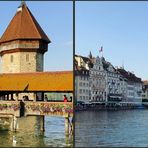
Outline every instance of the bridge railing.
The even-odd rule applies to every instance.
[[[42,115],[59,116],[73,116],[73,103],[71,102],[40,102],[24,101],[24,114],[25,116],[32,115]],[[0,101],[0,115],[16,115],[14,116],[19,117],[20,115],[21,106],[20,105],[20,101]]]
[[[0,116],[7,115],[15,115],[16,117],[20,116],[20,103],[17,101],[0,101]]]
[[[25,115],[51,115],[56,116],[54,115],[59,116],[72,116],[73,114],[73,103],[71,102],[25,102]]]

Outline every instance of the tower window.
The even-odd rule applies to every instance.
[[[10,60],[12,64],[13,61],[13,55],[11,55]]]
[[[26,60],[28,63],[29,59],[29,54],[26,54]]]

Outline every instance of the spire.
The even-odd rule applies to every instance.
[[[89,57],[91,60],[92,58],[92,54],[90,50]]]
[[[15,15],[9,24],[7,28],[2,36],[0,40],[0,43],[7,42],[14,40],[27,39],[35,39],[42,40],[48,43],[50,43],[50,41],[49,39],[36,20],[30,11],[25,2],[26,1],[21,1],[21,5],[19,6]]]
[[[21,7],[27,4],[25,2],[24,0],[21,0],[21,6],[20,4]]]
[[[25,6],[26,6],[26,4],[24,0],[21,0],[21,2],[20,6],[18,6],[17,12],[20,11],[22,11],[22,7]]]
[[[124,58],[122,61],[122,69],[124,69]]]

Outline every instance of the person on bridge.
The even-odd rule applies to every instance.
[[[48,98],[46,94],[45,93],[44,101],[48,101]]]
[[[21,99],[20,104],[20,117],[24,116],[25,114],[25,104]]]
[[[68,102],[68,100],[65,94],[64,96],[64,102]]]
[[[69,102],[72,102],[72,96],[70,96],[70,98]]]

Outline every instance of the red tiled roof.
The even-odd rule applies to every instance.
[[[142,83],[142,82],[141,78],[136,77],[133,73],[129,72],[128,72],[124,69],[122,69],[118,68],[117,70],[122,76],[126,78],[130,81],[135,82]]]
[[[148,80],[143,80],[143,82],[144,84],[148,84]]]
[[[50,43],[50,41],[49,39],[40,26],[30,11],[26,5],[27,4],[24,4],[17,9],[21,9],[22,7],[22,10],[17,11],[15,15],[8,26],[1,38],[0,40],[0,44],[1,43],[14,40],[21,39],[40,39],[46,41],[48,43]]]

